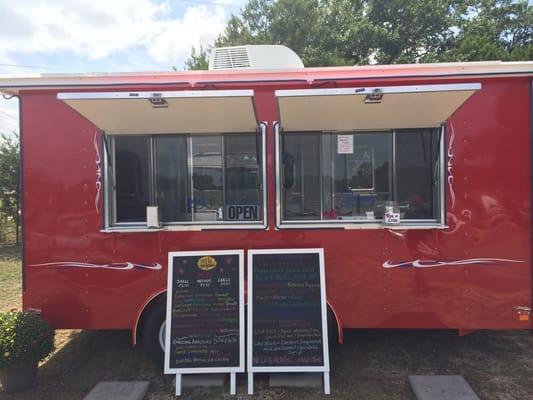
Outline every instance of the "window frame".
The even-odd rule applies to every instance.
[[[437,219],[402,219],[399,225],[385,225],[379,218],[373,221],[343,220],[288,220],[283,218],[283,207],[284,189],[281,180],[282,170],[281,153],[282,147],[281,142],[283,130],[279,122],[274,122],[275,148],[276,227],[279,229],[326,228],[357,229],[378,229],[382,228],[391,229],[443,229],[447,228],[445,221],[446,210],[445,191],[445,165],[446,161],[445,144],[445,125],[443,124],[438,128],[433,127],[438,134],[438,149],[439,159],[437,164],[438,170],[436,174],[438,178],[435,202]],[[392,161],[391,166],[393,193],[395,193],[397,185],[396,160],[396,132],[406,129],[391,129],[392,137]],[[308,133],[329,134],[353,134],[354,130],[348,131],[314,131]],[[355,132],[383,132],[383,130],[358,130]],[[322,173],[319,179],[322,183]]]
[[[116,187],[114,183],[116,179],[115,145],[114,136],[103,133],[103,167],[104,227],[101,231],[118,232],[172,230],[234,229],[266,229],[268,218],[267,191],[268,187],[267,180],[267,157],[266,140],[267,122],[261,122],[255,132],[249,132],[260,136],[261,146],[261,166],[262,212],[262,219],[257,221],[179,221],[161,222],[161,228],[148,228],[146,221],[136,222],[117,222],[116,217]],[[146,132],[149,139],[149,145],[147,151],[149,151],[149,197],[151,205],[156,205],[156,179],[155,138],[161,136],[160,134],[154,135]],[[189,166],[188,176],[192,179],[191,159],[192,155],[190,147],[187,152],[187,162]],[[202,136],[223,136],[233,132],[221,132],[219,133],[202,134]],[[190,134],[190,138],[201,134]],[[246,134],[240,132],[234,134],[239,135]],[[223,175],[225,175],[225,170],[223,166]]]

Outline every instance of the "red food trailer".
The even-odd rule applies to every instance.
[[[170,251],[281,248],[324,248],[329,316],[341,342],[343,328],[406,328],[457,329],[461,333],[481,329],[532,329],[532,210],[532,92],[533,62],[489,62],[313,68],[304,68],[289,50],[278,47],[217,49],[209,71],[55,75],[0,79],[0,92],[19,98],[21,123],[23,231],[23,309],[37,309],[56,328],[131,329],[134,343],[142,342],[155,357],[160,357],[164,331],[167,255]]]

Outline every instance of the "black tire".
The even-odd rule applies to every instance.
[[[146,317],[143,324],[142,338],[141,340],[143,349],[156,365],[162,369],[164,365],[164,351],[160,344],[159,336],[161,328],[166,319],[166,311],[164,303],[160,303],[153,308]]]
[[[339,335],[337,321],[333,313],[329,307],[328,308],[327,312],[328,334],[328,339],[329,349],[331,350],[335,348],[339,343]]]

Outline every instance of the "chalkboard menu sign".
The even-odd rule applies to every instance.
[[[248,351],[249,393],[253,393],[253,372],[325,372],[325,390],[329,393],[329,358],[327,340],[326,304],[323,253],[323,249],[272,249],[267,250],[249,250],[248,255]]]
[[[244,271],[242,250],[229,250],[227,251],[180,252],[169,252],[167,306],[166,345],[165,354],[165,373],[240,372],[244,371]]]

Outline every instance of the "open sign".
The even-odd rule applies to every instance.
[[[228,220],[258,220],[258,205],[230,205],[226,207],[226,216]]]

